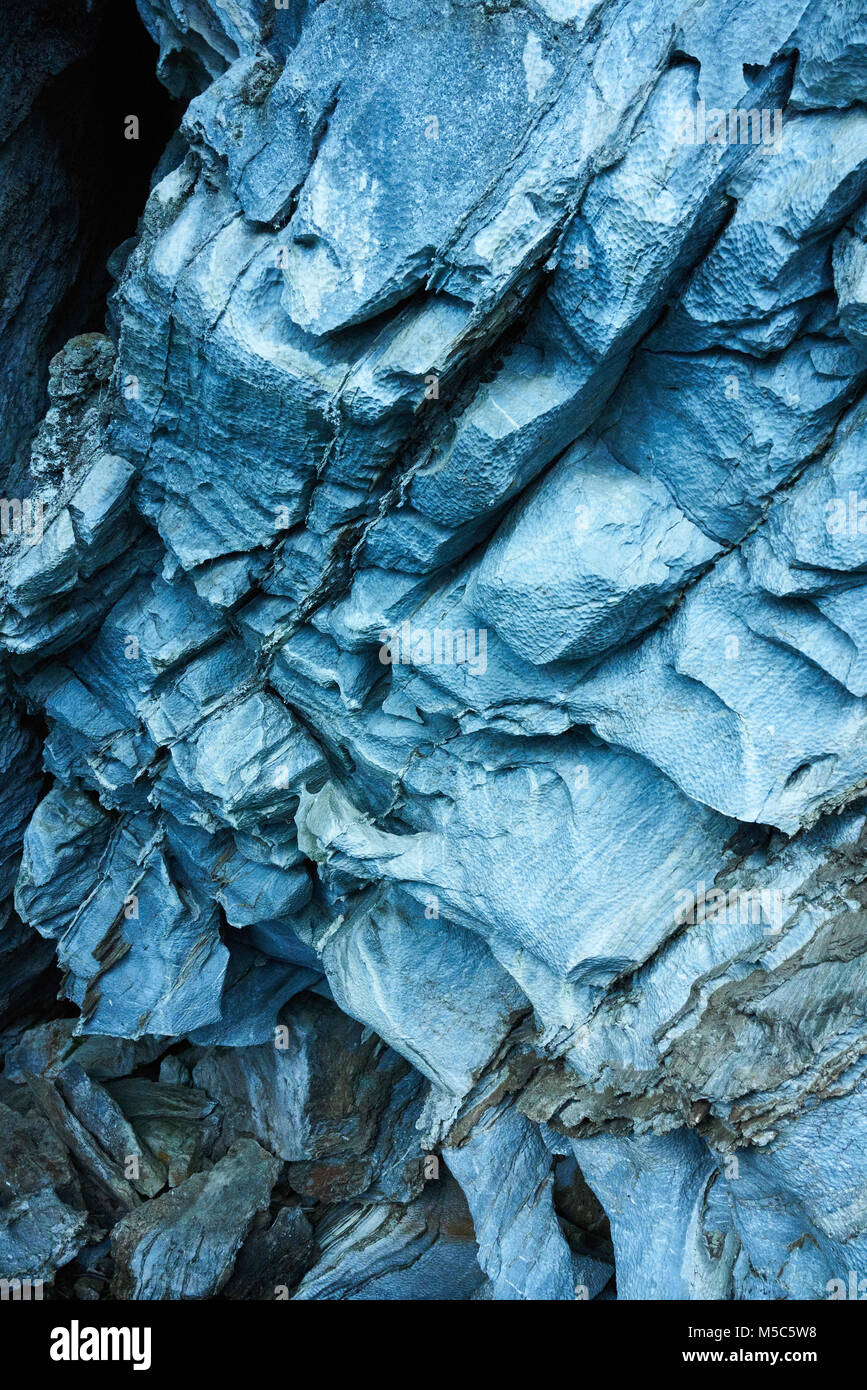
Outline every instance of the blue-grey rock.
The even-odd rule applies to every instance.
[[[147,1038],[136,1041],[124,1038],[112,1038],[95,1034],[82,1036],[76,1034],[76,1019],[63,1018],[26,1030],[19,1043],[6,1052],[3,1075],[6,1080],[18,1083],[23,1082],[28,1074],[51,1077],[68,1062],[73,1061],[91,1077],[101,1081],[126,1076],[139,1067],[148,1065],[160,1055],[163,1046],[159,1040]]]
[[[794,115],[781,126],[780,149],[767,153],[758,165],[739,170],[727,184],[738,205],[719,239],[691,277],[680,300],[654,340],[664,346],[694,349],[722,346],[762,356],[786,347],[806,322],[816,297],[830,288],[830,269],[826,252],[831,235],[864,198],[867,175],[867,119],[857,107],[849,112]]]
[[[174,1085],[161,1079],[157,1082],[143,1078],[127,1077],[108,1083],[106,1089],[131,1125],[144,1150],[154,1155],[164,1166],[164,1178],[170,1187],[176,1187],[200,1167],[212,1150],[219,1128],[214,1102],[191,1085]]]
[[[51,1284],[58,1266],[68,1263],[85,1243],[88,1235],[88,1216],[77,1179],[66,1149],[39,1115],[21,1113],[0,1102],[0,1177],[4,1190],[4,1200],[0,1212],[0,1278],[39,1280]]]
[[[112,1290],[114,1297],[142,1300],[161,1299],[201,1299],[217,1294],[231,1275],[235,1257],[247,1233],[255,1213],[267,1207],[270,1193],[279,1171],[279,1163],[252,1140],[240,1140],[210,1171],[197,1174],[119,1222],[111,1234],[116,1267]]]
[[[424,13],[406,1],[139,0],[165,84],[187,107],[130,239],[113,257],[108,333],[76,336],[51,361],[49,409],[29,452],[40,512],[4,500],[1,566],[0,846],[0,1135],[30,1151],[35,1124],[50,1126],[50,1152],[15,1171],[28,1222],[0,1224],[0,1276],[37,1272],[89,1297],[487,1301],[828,1299],[866,1255],[863,991],[867,749],[867,503],[864,492],[867,313],[867,137],[863,16],[850,0],[711,0],[451,2]]]
[[[668,1135],[626,1139],[598,1136],[573,1142],[577,1162],[609,1215],[617,1272],[618,1298],[667,1300],[722,1299],[731,1297],[732,1270],[739,1246],[724,1204],[720,1210],[713,1200],[718,1173],[704,1143],[689,1131],[676,1131]]]
[[[525,996],[477,935],[452,923],[440,922],[436,894],[423,909],[403,894],[364,893],[345,921],[338,918],[313,938],[335,1001],[344,1011],[374,1030],[439,1088],[460,1097],[466,1095],[515,1022],[528,1010]]]
[[[577,1286],[584,1286],[584,1298],[594,1298],[608,1281],[613,1268],[589,1257],[573,1256],[558,1223],[553,1203],[554,1181],[550,1156],[536,1128],[511,1109],[502,1114],[493,1108],[484,1115],[463,1146],[445,1151],[446,1161],[466,1193],[479,1243],[479,1260],[492,1285],[491,1297],[498,1300],[574,1300]]]
[[[588,657],[629,640],[660,617],[669,603],[719,552],[719,548],[677,510],[663,486],[642,480],[618,465],[601,444],[587,450],[580,444],[560,461],[526,499],[519,513],[494,536],[469,584],[467,601],[482,622],[489,622],[512,648],[534,664]]]
[[[268,1041],[258,1046],[209,1049],[194,1066],[194,1082],[225,1109],[227,1133],[253,1136],[290,1165],[290,1180],[295,1190],[329,1203],[363,1194],[382,1174],[383,1165],[404,1160],[391,1152],[386,1114],[393,1091],[410,1072],[407,1064],[368,1029],[363,1029],[330,1004],[309,996],[279,1015]],[[415,1165],[420,1168],[420,1136],[416,1137]]]
[[[865,245],[865,234],[867,230],[863,213],[859,213],[852,221],[851,225],[843,229],[834,243],[833,258],[834,289],[836,294],[840,326],[847,338],[856,346],[862,349],[867,339],[867,252]]]
[[[353,1206],[327,1215],[316,1230],[321,1256],[300,1283],[294,1300],[456,1301],[468,1299],[482,1285],[483,1277],[477,1258],[472,1224],[461,1190],[445,1176],[429,1185],[417,1200],[407,1206]]]
[[[795,109],[847,108],[857,101],[867,70],[867,39],[863,15],[856,4],[838,4],[833,0],[815,0],[807,9],[796,32],[800,51],[790,101]]]

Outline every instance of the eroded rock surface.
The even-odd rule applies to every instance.
[[[867,915],[867,30],[854,1],[600,0],[449,4],[139,0],[166,85],[187,109],[123,259],[105,335],[75,337],[51,363],[49,409],[30,454],[40,519],[3,540],[0,899],[1,1164],[14,1198],[0,1197],[0,1276],[44,1278],[58,1297],[324,1299],[823,1299],[867,1265],[865,950]]]

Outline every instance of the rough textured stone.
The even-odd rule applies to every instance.
[[[241,1141],[207,1173],[199,1173],[117,1224],[111,1237],[116,1263],[113,1293],[115,1297],[141,1299],[201,1299],[218,1293],[231,1274],[236,1254],[243,1241],[255,1213],[267,1206],[271,1188],[279,1171],[279,1163],[252,1141]]]
[[[867,1258],[864,978],[867,816],[867,405],[867,36],[850,0],[455,1],[427,10],[405,1],[138,0],[165,84],[187,106],[130,238],[113,258],[107,334],[80,333],[51,360],[48,409],[29,454],[44,506],[37,519],[9,512],[1,550],[0,889],[0,1129],[30,1156],[10,1163],[18,1208],[0,1207],[0,1270],[48,1277],[63,1297],[339,1300],[823,1300]],[[40,1115],[52,1134],[45,1156],[30,1153]]]

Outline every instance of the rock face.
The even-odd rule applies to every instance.
[[[0,1277],[45,1279],[61,1299],[827,1299],[867,1270],[867,863],[867,31],[850,1],[530,0],[512,3],[309,0],[138,0],[165,84],[186,110],[117,272],[106,335],[78,335],[51,361],[48,409],[29,458],[37,510],[3,507],[0,912],[0,1169]]]

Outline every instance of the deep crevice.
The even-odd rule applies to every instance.
[[[81,234],[89,245],[80,272],[57,311],[55,324],[48,340],[49,352],[57,351],[69,337],[80,333],[104,331],[106,300],[112,285],[106,263],[112,251],[134,234],[149,192],[152,174],[179,123],[184,105],[172,100],[156,76],[157,48],[142,26],[134,0],[110,0],[95,45],[89,54],[68,69],[47,94],[46,117],[56,131],[59,147],[64,143],[64,127],[72,110],[84,138],[75,156],[81,203]],[[125,138],[126,117],[138,117],[138,139]]]

